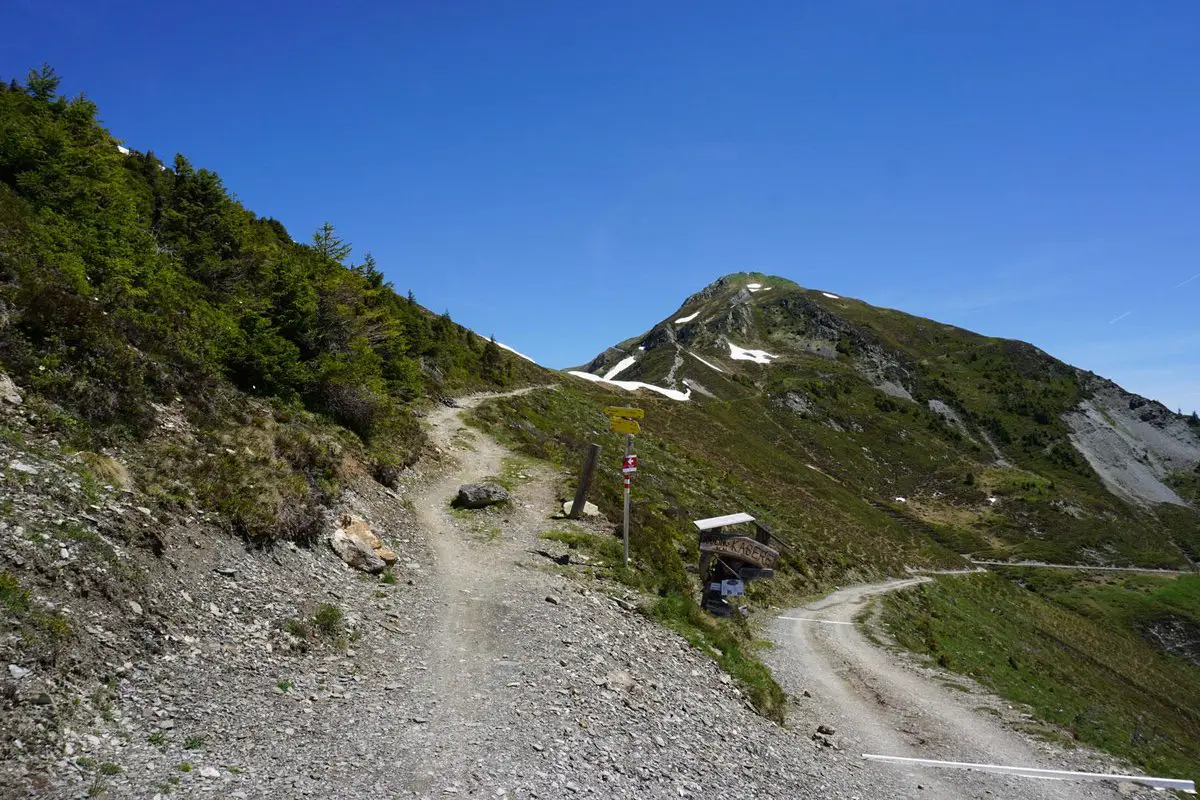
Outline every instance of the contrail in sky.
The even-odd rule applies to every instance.
[[[1172,288],[1177,289],[1195,280],[1200,277],[1200,273],[1198,273],[1178,284]]]
[[[1109,322],[1110,325],[1115,323],[1128,316],[1133,312],[1127,311],[1116,317]]]

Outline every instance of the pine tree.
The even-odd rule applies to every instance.
[[[372,289],[379,289],[384,283],[382,272],[378,268],[377,263],[372,253],[368,252],[364,256],[363,264],[354,266],[355,271],[364,277]]]
[[[52,100],[56,95],[61,79],[50,65],[44,63],[39,70],[30,70],[26,79],[26,92],[35,99],[42,101]]]
[[[313,235],[313,247],[320,254],[340,264],[345,260],[352,250],[352,246],[337,236],[334,227],[330,222],[326,221]]]

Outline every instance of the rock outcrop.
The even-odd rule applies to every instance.
[[[471,509],[477,509],[508,501],[510,497],[506,489],[498,484],[490,482],[466,484],[459,487],[457,495],[452,503],[455,507]]]
[[[23,400],[16,386],[10,378],[4,373],[0,371],[0,402],[16,405],[20,405]]]
[[[397,553],[383,546],[379,538],[362,518],[348,514],[342,516],[339,527],[332,533],[330,540],[331,547],[345,563],[354,568],[367,573],[376,574],[381,572],[397,560]]]

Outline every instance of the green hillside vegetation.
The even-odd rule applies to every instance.
[[[722,417],[725,408],[735,409],[737,441],[756,441],[819,469],[857,497],[949,549],[976,557],[1074,562],[1099,552],[1111,564],[1183,567],[1200,546],[1200,516],[1193,507],[1132,505],[1112,495],[1071,442],[1064,416],[1086,398],[1085,374],[1023,342],[993,338],[848,298],[831,298],[775,276],[742,272],[724,278],[688,300],[668,321],[617,346],[639,359],[619,377],[661,384],[676,357],[672,335],[688,352],[719,361],[725,372],[717,372],[687,354],[675,371],[676,378],[696,381],[722,402],[696,398],[708,416]],[[769,366],[728,359],[725,337],[742,347],[763,349],[777,356]],[[1185,498],[1194,496],[1194,475],[1183,471],[1168,480]],[[746,302],[735,302],[742,286],[753,281],[772,288]],[[931,410],[929,401],[940,401],[962,420],[962,426]],[[888,394],[878,386],[885,379],[908,389],[912,398]],[[675,317],[696,313],[697,320],[665,330]]]
[[[1185,567],[1200,541],[1200,517],[1192,507],[1139,507],[1113,496],[1072,444],[1063,416],[1087,397],[1086,375],[1022,342],[997,339],[844,298],[831,298],[777,277],[742,272],[722,279],[691,298],[663,323],[599,356],[592,370],[601,375],[629,353],[637,359],[618,379],[694,388],[688,403],[571,380],[556,393],[508,399],[479,410],[477,420],[510,444],[574,471],[588,442],[603,443],[611,470],[592,492],[611,519],[620,517],[620,482],[615,467],[623,441],[607,431],[604,405],[638,405],[647,411],[636,445],[642,460],[633,495],[635,572],[617,575],[663,595],[654,613],[697,640],[713,640],[712,630],[731,630],[749,654],[749,633],[733,624],[706,622],[696,609],[688,568],[699,560],[693,518],[745,510],[765,522],[788,543],[778,578],[750,586],[752,608],[782,607],[840,584],[902,574],[906,568],[965,566],[964,557],[1072,562],[1100,557],[1111,563]],[[1013,637],[993,642],[988,652],[1003,662],[1020,629],[1036,621],[1042,606],[1024,604],[1007,609]],[[732,360],[725,341],[777,355],[769,365]],[[1147,658],[1158,657],[1138,637],[1136,620],[1121,617],[1104,622],[1136,642]],[[1055,624],[1066,627],[1100,624],[1063,605]],[[1191,472],[1170,478],[1184,498],[1195,497]],[[1114,664],[1115,674],[1136,680],[1142,661]],[[913,399],[879,389],[882,378],[907,388]],[[741,295],[747,282],[771,287],[770,294]],[[930,408],[935,399],[954,411],[961,424]],[[1137,703],[1137,695],[1116,693],[1117,702]],[[675,324],[674,319],[695,314],[694,322]],[[1196,671],[1187,664],[1176,666],[1183,676]],[[911,608],[915,621],[927,611]]]
[[[1175,525],[1179,508],[1135,508],[1112,496],[1069,440],[1063,414],[1073,409],[1085,395],[1078,371],[1026,343],[986,337],[954,327],[851,300],[820,298],[809,301],[832,307],[848,324],[845,362],[852,362],[855,353],[876,345],[899,357],[910,379],[914,399],[923,406],[936,398],[956,410],[973,430],[985,432],[1015,469],[1005,470],[982,466],[992,460],[990,451],[941,420],[929,420],[928,427],[958,450],[962,483],[992,493],[1006,499],[1003,515],[987,514],[975,520],[970,529],[983,534],[992,547],[975,551],[978,555],[1076,561],[1084,547],[1107,546],[1120,563],[1162,566],[1183,564],[1178,541],[1193,549],[1198,542],[1193,524]],[[909,404],[896,399],[877,403],[883,413],[893,413]],[[965,494],[948,481],[939,489],[950,499]],[[781,315],[775,309],[762,312],[773,321]],[[1065,507],[1081,510],[1081,514],[1064,513]],[[860,403],[859,416],[871,409]],[[769,331],[780,323],[770,321]]]
[[[541,370],[395,292],[370,254],[352,264],[350,246],[326,223],[307,244],[297,244],[279,221],[257,216],[238,203],[212,171],[196,168],[181,154],[165,165],[152,153],[120,153],[117,140],[97,121],[97,107],[85,97],[61,97],[55,72],[44,66],[21,83],[0,81],[0,368],[49,406],[68,443],[83,451],[135,442],[157,428],[163,407],[178,403],[199,437],[194,448],[180,444],[145,461],[153,470],[133,477],[166,505],[193,503],[220,511],[234,528],[256,540],[304,533],[307,518],[279,519],[285,508],[312,508],[336,491],[336,471],[343,455],[354,453],[381,481],[392,482],[400,468],[416,459],[424,439],[411,411],[428,399],[472,389],[526,383]],[[261,488],[262,499],[244,490],[252,485]]]
[[[1157,621],[1172,620],[1191,625],[1192,637],[1200,628],[1200,576],[1169,578],[1141,575],[1093,577],[1065,571],[1004,569],[1001,574],[938,577],[937,581],[882,598],[882,623],[900,645],[934,659],[941,666],[973,677],[1010,700],[1029,705],[1039,717],[1066,731],[1067,737],[1127,758],[1151,774],[1193,778],[1200,775],[1200,662],[1162,651],[1146,631]]]
[[[746,689],[759,711],[782,720],[784,695],[755,656],[753,632],[743,619],[715,621],[699,610],[692,570],[700,557],[693,519],[746,510],[777,532],[783,540],[783,562],[777,578],[749,585],[749,603],[756,608],[788,604],[843,581],[863,581],[901,572],[906,565],[961,566],[960,558],[914,527],[865,502],[839,482],[807,467],[796,444],[762,420],[780,412],[756,400],[698,405],[640,396],[635,404],[647,410],[637,448],[641,462],[632,493],[631,570],[613,569],[613,577],[661,597],[650,613],[714,656]],[[630,403],[630,396],[574,381],[555,390],[492,401],[474,411],[473,421],[518,450],[575,472],[589,441],[604,446],[604,466],[597,474],[590,496],[610,519],[621,519],[623,496],[617,467],[624,437],[610,432],[602,408]],[[579,535],[570,540],[612,561],[611,545]],[[572,488],[564,484],[563,495],[568,497]]]

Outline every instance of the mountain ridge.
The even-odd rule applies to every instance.
[[[602,351],[581,369],[593,383],[616,379],[626,390],[644,384],[678,392],[699,403],[738,403],[755,394],[794,413],[799,437],[804,426],[816,424],[847,432],[914,405],[943,422],[938,438],[949,444],[965,475],[989,469],[1016,470],[1076,497],[1057,499],[1068,508],[1082,507],[1099,498],[1133,509],[1173,505],[1195,514],[1193,487],[1200,464],[1200,420],[1178,414],[1159,402],[1125,390],[1110,380],[1064,362],[1031,343],[994,337],[800,285],[786,278],[758,273],[730,273],[688,296],[677,310],[643,332]],[[840,385],[848,394],[861,393],[864,399],[851,414],[837,400]],[[1189,544],[1186,558],[1196,559]]]

